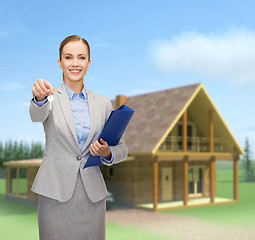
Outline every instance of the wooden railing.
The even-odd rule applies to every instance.
[[[210,150],[210,138],[206,137],[187,137],[187,151],[192,152],[209,152]],[[172,136],[168,136],[158,149],[158,151],[162,152],[164,151],[179,152],[183,152],[182,137]],[[232,151],[228,145],[226,140],[222,138],[214,138],[214,152],[232,152]]]

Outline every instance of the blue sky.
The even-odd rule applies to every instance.
[[[231,1],[98,1],[0,1],[0,51],[1,55],[0,66],[1,73],[0,80],[0,87],[1,91],[0,100],[1,108],[0,141],[4,142],[9,139],[30,141],[34,140],[44,142],[44,134],[42,124],[32,122],[29,115],[29,103],[32,92],[33,83],[39,78],[47,79],[56,89],[62,83],[62,73],[57,62],[59,45],[64,38],[70,35],[76,34],[87,39],[91,47],[91,63],[83,83],[92,91],[108,96],[113,100],[118,93],[130,96],[196,83],[202,82],[225,120],[242,147],[247,136],[250,141],[253,153],[255,149],[255,124],[253,120],[255,116],[253,108],[255,101],[254,93],[255,89],[255,32],[254,1]]]

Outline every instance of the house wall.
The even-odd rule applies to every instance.
[[[135,170],[135,162],[130,162],[132,161],[126,162],[124,161],[120,163],[122,164],[115,164],[111,166],[100,165],[100,168],[104,178],[108,192],[112,193],[114,198],[114,202],[117,204],[132,205],[134,197],[134,192]],[[113,175],[111,177],[110,172],[113,171]]]
[[[110,167],[103,165],[100,166],[100,168],[104,177],[108,191],[112,192],[114,197],[115,203],[120,204],[129,205],[131,206],[135,204],[142,203],[149,203],[153,202],[153,163],[149,157],[141,156],[136,156],[137,160],[124,162],[126,161],[121,162],[121,164],[115,164]],[[163,161],[159,162],[158,169],[158,200],[159,202],[163,200],[162,197],[164,189],[162,189],[162,168],[169,167],[173,168],[173,177],[172,181],[173,185],[173,200],[183,200],[183,162],[179,161]],[[210,195],[210,188],[209,161],[192,161],[188,162],[189,166],[200,166],[204,168],[203,197],[206,197]],[[114,176],[109,176],[110,168],[112,168],[114,172]]]
[[[27,199],[35,201],[39,200],[38,199],[38,195],[35,193],[31,191],[31,186],[32,188],[33,182],[34,180],[38,170],[39,170],[39,167],[28,167],[27,174],[27,180],[28,178],[27,184],[27,188],[28,190],[27,195]]]
[[[182,200],[183,198],[183,162],[176,161],[175,163],[174,176],[174,200]],[[203,197],[209,197],[210,195],[210,180],[209,161],[191,161],[189,162],[188,163],[188,167],[195,166],[200,166],[204,168],[203,174],[204,173],[203,192]]]

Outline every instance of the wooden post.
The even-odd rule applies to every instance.
[[[233,149],[234,155],[235,153],[233,161],[233,168],[234,172],[233,170],[234,177],[233,175],[234,183],[233,185],[234,189],[233,188],[234,195],[234,200],[238,201],[239,200],[238,187],[238,165],[239,155],[235,155],[237,154],[238,154],[238,152],[235,146]]]
[[[183,205],[186,206],[188,205],[188,158],[187,155],[184,159],[183,164]]]
[[[154,179],[153,194],[153,198],[154,202],[153,203],[153,207],[154,211],[157,211],[158,209],[158,162],[157,160],[153,162],[153,173]]]
[[[212,157],[211,161],[210,162],[210,202],[213,203],[215,202],[215,184],[216,180],[215,178],[216,162],[215,157]]]
[[[17,167],[16,174],[16,195],[19,195],[19,184],[20,186],[19,182],[20,181],[19,174],[19,167]]]
[[[214,127],[212,117],[213,112],[211,108],[208,113],[209,125],[209,133],[210,143],[210,147],[209,145],[210,152],[213,152],[214,150],[214,138],[213,131]]]
[[[182,142],[183,152],[187,152],[187,110],[185,110],[185,112],[183,114],[183,119],[182,117],[183,125],[182,123],[183,127],[183,132],[182,136],[183,140]]]
[[[238,159],[234,159],[233,161],[234,169],[234,200],[237,200],[238,202]]]
[[[12,193],[12,173],[11,169],[12,171],[11,167],[7,166],[6,169],[6,194],[9,195]]]

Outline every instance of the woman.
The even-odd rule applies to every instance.
[[[43,122],[46,142],[44,158],[36,176],[31,190],[38,194],[38,223],[40,240],[105,240],[105,217],[107,189],[99,166],[94,166],[82,169],[90,154],[99,156],[103,164],[110,166],[126,159],[128,150],[122,138],[116,146],[110,146],[101,138],[99,143],[97,140],[113,108],[109,97],[93,92],[86,88],[83,82],[84,77],[91,62],[90,57],[90,47],[86,40],[76,35],[71,35],[60,43],[58,64],[63,71],[63,81],[59,88],[54,89],[50,82],[39,78],[33,85],[29,111],[32,122]],[[55,98],[52,102],[48,101],[49,93]]]

